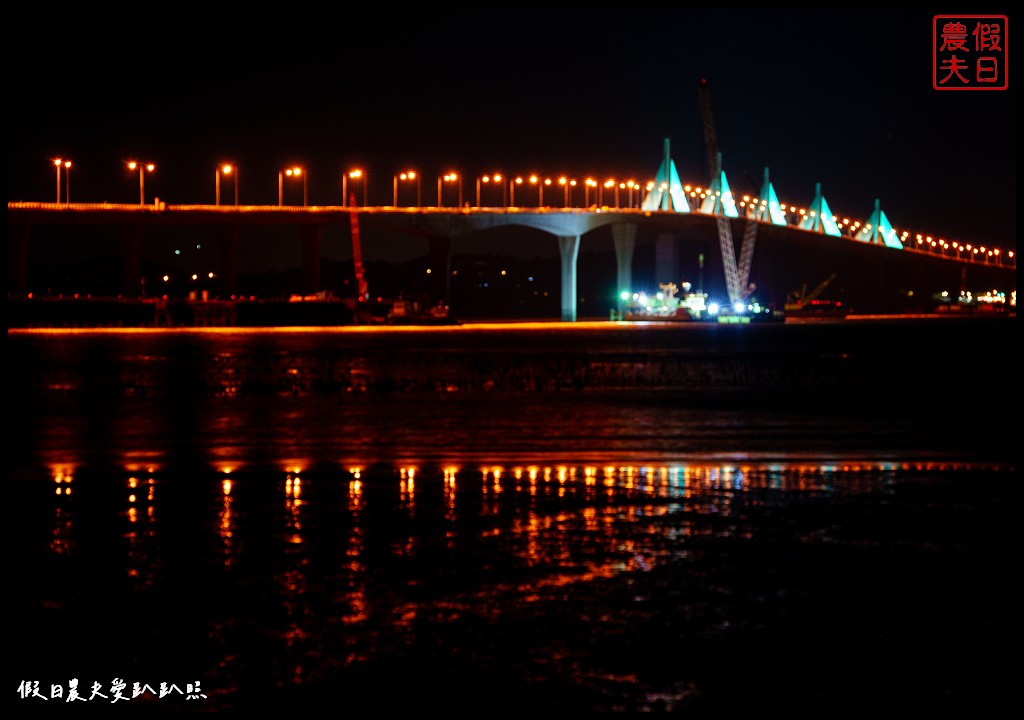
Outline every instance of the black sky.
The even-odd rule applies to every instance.
[[[242,203],[275,204],[278,170],[293,163],[308,168],[310,204],[340,204],[341,170],[359,165],[369,171],[372,204],[390,204],[393,173],[415,166],[423,175],[425,200],[433,198],[436,176],[452,167],[463,173],[469,200],[474,177],[489,172],[651,177],[657,170],[666,136],[683,181],[707,182],[697,88],[701,77],[709,82],[725,172],[734,191],[748,193],[766,165],[783,202],[807,205],[819,181],[834,212],[865,220],[877,197],[894,226],[976,243],[1015,247],[1016,146],[1015,53],[1009,50],[1009,91],[937,92],[932,87],[932,17],[950,8],[870,10],[634,8],[419,10],[366,6],[361,10],[281,9],[35,10],[8,24],[8,199],[50,201],[55,197],[53,156],[72,158],[71,199],[83,202],[135,202],[139,188],[121,164],[131,157],[158,163],[158,174],[147,181],[147,193],[171,203],[212,203],[216,163],[230,159],[239,165]],[[985,8],[985,14],[1009,14],[1004,8]]]

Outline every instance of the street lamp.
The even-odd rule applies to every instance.
[[[587,177],[584,182],[584,208],[589,208],[589,191],[591,187],[598,188],[598,184],[594,179]],[[600,192],[599,188],[597,192],[598,193],[597,202],[600,207]]]
[[[343,204],[347,206],[358,206],[354,192],[351,199],[348,194],[348,187],[347,182],[349,178],[362,181],[363,199],[363,207],[368,206],[366,187],[367,177],[367,173],[359,169],[355,169],[342,175],[342,186]]]
[[[60,178],[62,166],[65,170],[65,182],[67,190],[65,194],[65,202],[70,203],[70,182],[69,175],[72,164],[71,160],[66,160],[59,158],[53,160],[56,170],[56,203],[60,205],[61,199],[61,182]]]
[[[619,187],[625,187],[624,184],[618,182],[614,179],[608,179],[604,184],[604,188],[614,188],[614,205],[617,210],[619,207]]]
[[[151,163],[148,163],[144,165],[133,160],[127,163],[127,168],[131,171],[138,169],[139,175],[140,205],[145,205],[144,184],[144,172],[155,172],[155,164]]]
[[[458,207],[462,207],[462,178],[457,172],[450,172],[446,174],[438,177],[438,181],[437,207],[440,208],[443,206],[443,182],[457,182],[458,186]]]
[[[563,186],[564,194],[564,207],[570,207],[571,189],[576,186],[577,182],[576,179],[570,180],[563,176],[559,178],[558,183]]]
[[[60,177],[63,161],[60,157],[53,160],[56,170],[56,203],[60,205],[61,199],[61,182]]]
[[[523,179],[521,176],[517,176],[514,180],[510,180],[509,185],[509,207],[516,207],[515,202],[515,186],[523,184]]]
[[[630,179],[624,184],[623,189],[628,189],[628,206],[631,210],[633,207],[633,192],[635,188],[637,191],[638,197],[640,196],[639,189],[639,184],[634,181],[635,180]]]
[[[493,182],[501,187],[501,204],[505,205],[505,195],[503,181],[503,177],[500,173],[496,173],[490,176],[487,175],[477,178],[476,185],[477,207],[481,207],[481,183],[487,184]]]
[[[416,207],[421,207],[421,179],[418,173],[412,169],[398,174],[393,177],[393,206],[398,208],[398,184],[399,180],[405,181],[408,180],[410,181],[415,180],[417,189],[417,202]]]
[[[65,164],[65,202],[71,205],[71,161],[66,159]]]
[[[542,206],[543,190],[543,185],[536,174],[531,174],[528,179],[528,183],[538,185],[538,207]]]
[[[221,176],[231,175],[233,179],[234,189],[234,203],[237,207],[239,203],[238,186],[238,168],[230,164],[225,164],[216,168],[215,175],[215,205],[220,206],[220,200]]]
[[[279,172],[279,180],[278,184],[279,194],[279,206],[283,206],[283,180],[285,176],[297,178],[301,176],[303,180],[303,206],[306,207],[308,197],[307,192],[308,188],[307,175],[301,167],[296,166]]]

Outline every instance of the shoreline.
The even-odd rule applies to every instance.
[[[953,319],[991,320],[1016,318],[1016,307],[982,307],[884,313],[851,313],[841,317],[787,317],[769,322],[755,320],[745,323],[731,323],[719,320],[689,320],[681,323],[658,320],[617,320],[604,315],[581,317],[571,322],[555,317],[508,317],[496,316],[392,319],[374,314],[367,322],[358,322],[352,304],[344,301],[215,301],[201,302],[186,300],[171,301],[86,298],[75,299],[7,300],[8,330],[190,330],[327,329],[336,328],[359,329],[420,330],[428,328],[445,328],[495,326],[585,325],[604,327],[703,327],[725,325],[752,325],[839,324],[873,321]]]

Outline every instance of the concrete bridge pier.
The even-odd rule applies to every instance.
[[[302,247],[302,294],[311,295],[320,291],[321,262],[321,249],[323,233],[323,224],[301,225],[300,236]]]
[[[577,264],[580,242],[580,235],[570,235],[568,236],[558,236],[559,248],[561,260],[561,321],[575,322],[577,318]]]
[[[226,225],[218,227],[217,232],[218,243],[220,247],[220,286],[225,296],[229,297],[237,293],[237,258],[241,229],[241,225]]]
[[[616,299],[617,309],[620,316],[625,310],[627,301],[622,299],[621,295],[623,291],[632,291],[632,262],[635,246],[635,240],[638,226],[634,223],[616,223],[611,226],[616,257],[617,271]]]

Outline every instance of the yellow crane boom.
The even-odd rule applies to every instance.
[[[807,287],[805,283],[799,292],[793,292],[788,295],[785,305],[785,310],[799,310],[803,309],[819,296],[832,281],[836,276],[835,272],[815,287],[809,294],[806,290]]]

